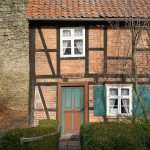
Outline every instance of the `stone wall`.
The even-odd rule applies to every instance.
[[[29,72],[29,38],[28,40],[29,33],[28,22],[25,15],[26,11],[25,10],[26,0],[0,0],[0,105],[2,104],[6,104],[10,107],[17,109],[27,109],[28,107],[28,100]]]

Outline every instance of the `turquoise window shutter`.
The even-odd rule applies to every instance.
[[[150,86],[139,86],[139,93],[141,96],[143,100],[145,107],[148,112],[148,116],[150,116]],[[135,93],[133,89],[133,115],[138,116],[142,116],[144,115],[143,110],[141,104],[138,99],[138,98]]]
[[[138,116],[143,114],[140,103],[138,100],[138,98],[134,90],[133,91],[133,113],[132,111],[133,116]]]
[[[106,96],[106,91],[105,86],[95,86],[94,89],[94,115],[97,116],[106,116],[106,97],[105,94]]]

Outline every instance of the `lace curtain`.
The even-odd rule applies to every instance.
[[[128,104],[129,100],[127,99],[122,99],[123,106],[125,109],[126,113],[128,113]]]
[[[82,29],[75,29],[74,35],[77,37],[78,35],[78,37],[81,36],[82,36]]]
[[[63,37],[71,37],[71,31],[69,30],[63,30]]]
[[[129,89],[122,89],[121,91],[121,95],[129,95]]]
[[[83,52],[83,41],[81,40],[75,40],[75,44],[78,49],[81,55]]]
[[[118,94],[118,89],[110,89],[110,95],[117,96]]]
[[[69,47],[70,41],[68,40],[64,40],[63,43],[63,54],[64,54],[68,53],[65,51],[67,51],[67,47]],[[71,31],[69,30],[64,30],[63,33],[63,37],[71,37]]]
[[[63,54],[65,54],[68,46],[69,45],[69,41],[63,41]]]
[[[115,108],[115,104],[117,100],[118,99],[111,99],[110,102],[110,112],[114,114],[117,114],[118,112],[118,108]]]

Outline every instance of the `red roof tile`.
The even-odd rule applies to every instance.
[[[144,17],[150,17],[150,0],[29,0],[27,6],[27,17],[30,18],[43,18],[41,19],[48,18],[46,19],[55,18],[121,18],[128,17],[130,16],[139,18],[139,17],[143,18]]]

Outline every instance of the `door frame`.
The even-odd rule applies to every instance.
[[[88,91],[89,93],[88,83],[86,82],[72,82],[68,83],[64,82],[60,82],[59,84],[58,82],[58,94],[57,92],[58,98],[58,108],[57,112],[58,118],[59,123],[62,124],[62,87],[66,86],[67,87],[72,86],[77,87],[75,86],[80,86],[84,87],[84,122],[88,122],[89,115],[88,110],[89,112],[88,107],[89,109],[89,103],[88,98],[89,100],[89,95]]]

